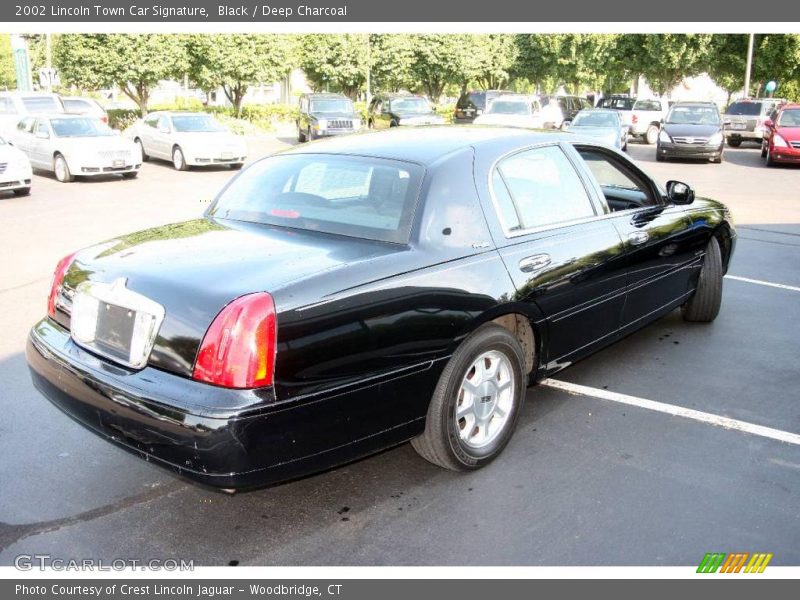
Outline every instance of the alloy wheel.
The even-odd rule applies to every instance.
[[[455,407],[455,424],[459,438],[465,445],[474,448],[482,448],[492,443],[506,426],[513,407],[514,395],[514,372],[509,359],[501,352],[491,350],[481,354],[468,369],[460,387]]]

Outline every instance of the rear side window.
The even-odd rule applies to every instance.
[[[547,146],[518,153],[501,161],[497,166],[492,182],[493,190],[504,225],[509,232],[540,227],[592,216],[596,214],[586,189],[570,161],[559,146]]]
[[[259,162],[242,172],[221,194],[209,212],[212,217],[261,223],[395,243],[407,243],[424,170],[420,165],[384,159],[318,154],[296,154],[270,157]]]
[[[762,103],[754,102],[735,102],[729,106],[727,114],[731,115],[752,116],[759,116],[762,112]]]
[[[33,113],[42,113],[63,112],[63,107],[53,96],[30,96],[21,98],[23,105],[28,112]]]

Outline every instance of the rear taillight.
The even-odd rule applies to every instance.
[[[48,314],[53,319],[56,313],[56,302],[58,297],[61,293],[64,278],[66,273],[75,258],[75,252],[64,257],[58,262],[54,272],[49,295],[47,308]]]
[[[103,115],[102,117],[101,115],[101,120],[103,123],[108,124],[109,119],[107,115]]]
[[[266,291],[243,296],[228,304],[216,317],[203,338],[193,371],[193,379],[228,388],[251,388],[272,385],[275,362],[277,327],[274,303],[272,297]]]
[[[638,122],[638,116],[635,114],[633,114],[632,117],[632,122],[633,124],[637,124]]]

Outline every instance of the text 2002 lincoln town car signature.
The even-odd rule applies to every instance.
[[[26,353],[35,384],[51,401],[82,424],[118,444],[193,479],[222,488],[241,488],[287,479],[326,468],[408,440],[429,461],[451,469],[475,469],[495,458],[508,442],[518,420],[527,386],[680,306],[687,321],[711,321],[719,310],[722,280],[734,246],[735,231],[724,205],[697,198],[687,185],[670,181],[665,191],[621,153],[567,134],[464,127],[388,131],[321,142],[261,160],[230,181],[201,219],[136,233],[70,255],[58,263],[49,299],[48,316],[32,329]]]

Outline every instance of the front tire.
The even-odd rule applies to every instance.
[[[186,171],[187,167],[186,160],[181,148],[178,146],[173,147],[172,157],[173,167],[179,171]]]
[[[297,128],[297,139],[299,143],[305,143],[307,140],[305,133],[302,130],[298,121]]]
[[[766,140],[762,140],[761,154],[761,158],[766,158],[767,156],[768,148],[768,144]]]
[[[56,154],[54,158],[54,171],[57,181],[64,183],[69,183],[74,181],[74,177],[70,171],[68,164],[64,156],[60,154]]]
[[[525,395],[524,353],[517,339],[507,330],[497,325],[488,324],[479,328],[462,343],[449,361],[440,378],[429,406],[424,433],[410,442],[420,456],[432,463],[451,470],[462,471],[477,469],[489,463],[501,453],[511,438],[520,414]]]
[[[232,163],[228,166],[233,170],[238,170],[242,169],[244,163]]]
[[[123,179],[129,180],[136,179],[138,176],[138,171],[131,171],[123,173],[122,174]]]
[[[684,320],[694,322],[712,322],[717,316],[721,306],[723,279],[723,267],[720,247],[716,238],[712,237],[707,247],[700,273],[696,290],[689,300],[682,305],[682,315]]]
[[[765,162],[767,167],[774,167],[776,164],[772,156],[771,148],[767,147],[765,158]]]
[[[19,197],[22,197],[30,195],[31,191],[31,187],[30,186],[28,187],[20,188],[13,190],[14,194]]]

